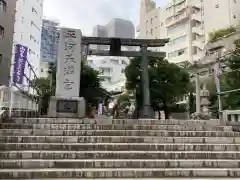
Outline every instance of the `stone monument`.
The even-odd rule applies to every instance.
[[[206,84],[204,84],[202,89],[200,93],[201,108],[201,112],[203,115],[211,117],[210,116],[209,107],[210,103],[209,98],[210,94],[208,90],[207,89]]]
[[[200,105],[196,112],[191,115],[191,119],[200,120],[209,120],[211,117],[211,113],[209,111],[209,105],[210,103],[209,98],[210,94],[209,96],[209,91],[207,89],[206,84],[204,84],[202,89],[200,89],[199,94],[199,100]],[[197,92],[196,95],[198,94]],[[197,99],[197,97],[195,98]],[[198,101],[198,100],[195,100],[197,101]]]
[[[55,96],[51,97],[49,106],[48,115],[50,117],[85,117],[85,102],[84,98],[80,97],[79,96],[80,83],[81,61],[81,46],[82,42],[81,41],[82,35],[81,30],[65,28],[61,28],[60,32],[59,53],[59,58],[57,64],[56,85],[56,89]]]

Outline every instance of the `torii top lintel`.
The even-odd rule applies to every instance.
[[[126,46],[142,46],[144,45],[148,47],[160,47],[165,46],[165,44],[169,42],[169,39],[140,39],[122,38],[116,38],[98,37],[89,37],[83,36],[82,39],[82,44],[89,45],[89,44],[102,45],[110,45],[111,39],[120,39],[121,45]]]

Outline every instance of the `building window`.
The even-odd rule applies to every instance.
[[[168,42],[170,43],[167,44],[172,45],[173,45],[185,42],[187,38],[187,36],[185,35],[174,39]]]
[[[183,55],[187,53],[187,48],[183,48],[185,49],[182,49],[172,52],[168,54],[168,57],[171,58]]]
[[[6,12],[7,4],[4,0],[0,0],[0,11]]]
[[[174,33],[179,32],[186,30],[187,24],[183,24],[179,25],[175,25],[168,28],[167,29],[167,34],[169,35]]]
[[[153,23],[153,19],[151,17],[151,25]]]
[[[151,35],[153,35],[153,29],[151,29]]]
[[[3,39],[4,35],[4,29],[0,24],[0,40]]]

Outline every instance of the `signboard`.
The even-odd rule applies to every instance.
[[[59,59],[57,65],[57,73],[56,92],[56,96],[58,96],[68,98],[75,97],[79,97],[80,78],[81,64],[81,31],[79,30],[74,29],[62,28],[60,32],[59,56]]]
[[[78,101],[76,100],[58,100],[57,102],[57,106],[56,111],[59,113],[77,113],[78,111]]]
[[[18,44],[16,44],[15,49],[14,63],[13,72],[13,80],[12,78],[13,83],[20,84],[24,83],[23,82],[24,73],[25,69],[25,66],[27,59],[28,48],[25,46]]]

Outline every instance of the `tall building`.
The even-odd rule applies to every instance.
[[[13,45],[14,24],[15,18],[15,14],[16,0],[0,0],[0,86],[3,85],[8,85],[9,83],[10,72],[11,66],[12,51]]]
[[[43,0],[17,0],[16,7],[15,19],[14,32],[14,40],[13,40],[15,44],[21,44],[27,47],[28,47],[28,62],[29,62],[38,76],[39,72],[40,57],[41,37],[41,31],[43,12]],[[30,80],[34,77],[27,66],[25,69],[25,74],[32,77],[29,77]]]
[[[140,17],[140,23],[137,29],[140,38],[169,38],[170,40],[168,44],[163,49],[167,54],[167,59],[171,62],[180,64],[186,61],[192,62],[199,61],[203,55],[203,50],[204,46],[209,40],[209,33],[218,29],[234,26],[240,23],[240,1],[236,0],[173,0],[163,8],[156,7],[155,3],[151,0],[141,0]]]
[[[122,91],[125,86],[125,82],[126,80],[124,71],[125,67],[129,64],[129,59],[126,57],[101,57],[92,56],[88,57],[88,64],[95,69],[101,72],[100,76],[103,81],[102,82],[102,86],[108,90],[109,91]],[[117,18],[110,20],[105,26],[100,25],[96,25],[93,30],[93,36],[100,37],[109,37],[130,38],[134,38],[135,36],[135,29],[133,23],[130,21]],[[92,46],[91,48],[97,48],[102,50],[106,50],[109,49],[109,46],[99,46],[99,45],[96,47]],[[131,48],[129,47],[122,47],[126,50],[128,50]]]
[[[52,63],[57,61],[58,53],[58,48],[59,40],[60,28],[59,30],[60,23],[55,21],[44,19],[43,18],[42,25],[41,44],[41,61],[48,62]]]
[[[93,36],[98,37],[111,37],[128,38],[134,38],[135,36],[135,28],[132,22],[131,21],[118,18],[114,18],[105,25],[96,25],[93,29]],[[110,46],[98,45],[97,48],[102,49],[108,49],[109,47]]]
[[[0,75],[0,84],[9,85],[9,77],[11,74],[10,69],[11,63],[14,58],[14,52],[16,44],[20,44],[27,47],[28,49],[27,55],[27,59],[29,63],[32,67],[34,71],[38,74],[39,70],[40,56],[41,30],[43,9],[43,0],[0,0],[0,23],[4,32],[4,39],[3,44],[4,48],[0,47],[0,51],[3,55],[3,59],[4,61],[1,66]],[[30,70],[26,62],[25,72],[26,76],[30,74]],[[30,79],[34,77],[31,75]]]
[[[134,38],[135,36],[135,28],[132,22],[131,21],[118,18],[115,18],[110,21],[109,21],[107,25],[105,25],[107,36],[110,37],[128,38]]]
[[[126,57],[100,57],[92,56],[88,58],[88,65],[97,70],[100,72],[100,76],[102,85],[106,90],[111,91],[121,91],[124,89],[126,80],[125,73],[124,71],[126,66],[129,64],[129,59]]]
[[[96,25],[93,29],[93,36],[98,37],[107,37],[108,36],[106,30],[105,26],[100,25]]]

